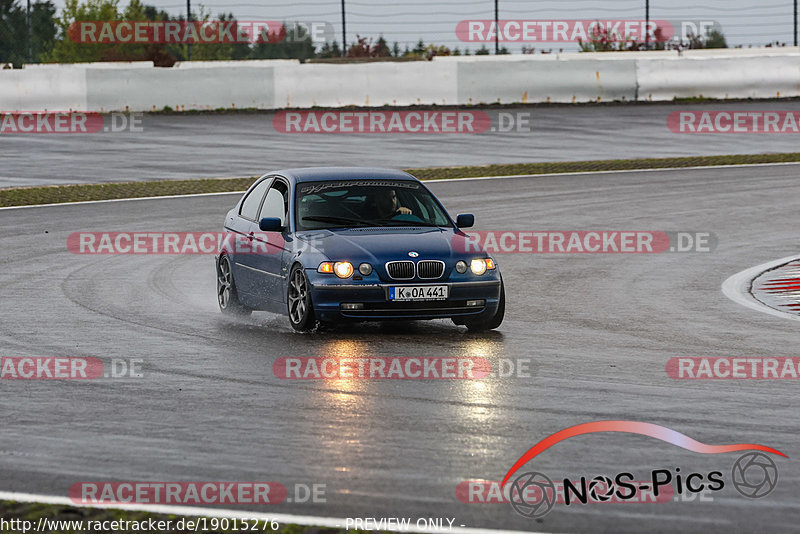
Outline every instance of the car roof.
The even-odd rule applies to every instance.
[[[418,181],[415,177],[401,170],[373,167],[309,167],[305,168],[284,169],[270,174],[276,174],[297,182],[304,182],[338,180],[384,180],[388,179],[397,180],[401,180]]]

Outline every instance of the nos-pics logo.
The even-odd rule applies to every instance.
[[[706,473],[681,471],[681,468],[652,470],[647,480],[637,482],[631,472],[621,472],[613,476],[599,475],[589,479],[582,477],[577,480],[564,479],[558,484],[541,472],[527,471],[509,480],[523,465],[548,448],[559,442],[574,436],[598,432],[624,432],[650,436],[700,454],[717,454],[747,450],[748,452],[737,459],[731,470],[730,482],[742,496],[754,499],[769,495],[777,487],[778,471],[776,463],[764,452],[787,457],[779,451],[763,445],[751,444],[707,445],[678,432],[655,424],[629,421],[602,421],[574,426],[555,433],[536,444],[515,463],[503,479],[501,486],[510,485],[507,490],[511,507],[520,515],[530,518],[540,518],[549,513],[558,501],[568,505],[579,503],[584,505],[590,502],[624,502],[641,497],[642,492],[648,492],[656,498],[663,493],[680,495],[722,490],[726,484],[723,472],[713,471]]]

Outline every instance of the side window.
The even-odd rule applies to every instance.
[[[288,207],[288,189],[285,183],[277,179],[268,192],[259,215],[258,220],[267,217],[280,218],[282,226],[286,226]]]
[[[248,195],[243,202],[239,212],[240,216],[248,219],[255,220],[258,213],[258,210],[265,192],[272,180],[273,179],[267,178],[259,183]]]

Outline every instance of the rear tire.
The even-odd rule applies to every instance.
[[[504,284],[501,277],[501,289],[499,303],[496,313],[493,317],[480,321],[465,321],[464,323],[470,331],[483,331],[492,330],[498,328],[504,319],[505,303],[505,297]]]
[[[302,267],[298,264],[292,268],[288,282],[287,301],[289,321],[293,329],[300,332],[310,331],[315,327],[317,322],[314,313],[310,290],[310,285]]]
[[[223,314],[240,316],[249,316],[253,311],[240,303],[235,283],[233,276],[231,263],[227,255],[222,255],[217,264],[217,286],[218,304],[220,309]]]

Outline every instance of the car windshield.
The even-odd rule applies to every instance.
[[[335,181],[298,183],[296,197],[296,226],[298,230],[307,230],[355,227],[402,227],[415,226],[452,227],[451,222],[438,202],[429,191],[418,182],[398,180],[339,180]]]

